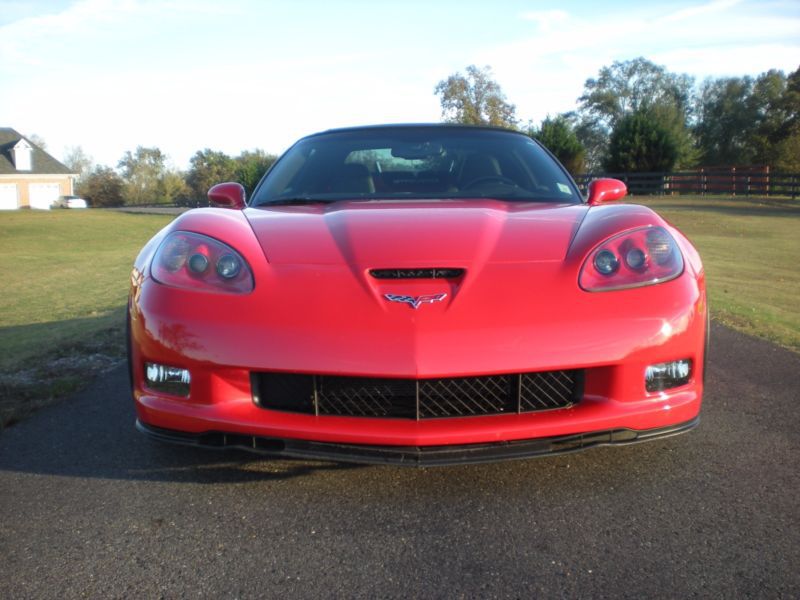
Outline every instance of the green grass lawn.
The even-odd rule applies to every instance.
[[[137,215],[101,210],[80,211],[0,211],[0,426],[18,419],[31,410],[80,387],[96,373],[124,356],[124,311],[132,262],[143,244],[173,217],[157,215]],[[713,318],[737,329],[766,338],[800,353],[800,201],[686,197],[632,198],[655,209],[686,233],[700,251],[705,263]]]
[[[631,200],[650,206],[685,233],[699,250],[707,272],[707,283],[712,318],[744,332],[768,339],[800,353],[800,200],[754,199],[719,197],[673,197],[650,199],[635,198]]]
[[[35,406],[77,388],[98,369],[119,359],[123,351],[124,314],[130,271],[135,257],[145,242],[173,217],[157,215],[134,215],[104,210],[72,211],[30,211],[0,212],[0,215],[0,425],[18,416],[19,396]]]
[[[81,341],[109,326],[109,319],[119,317],[126,302],[130,272],[136,255],[148,239],[170,221],[171,217],[148,215],[134,215],[109,211],[17,211],[0,214],[0,274],[3,283],[0,298],[0,368],[6,370],[27,361],[34,356],[70,341]],[[49,324],[45,327],[33,327],[34,334],[29,335],[28,325]],[[79,326],[73,327],[68,324],[79,320]]]

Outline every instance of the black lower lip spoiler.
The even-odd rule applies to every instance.
[[[217,449],[239,449],[263,454],[268,456],[374,464],[389,464],[421,467],[484,463],[569,453],[603,445],[625,445],[673,436],[689,431],[699,424],[699,416],[687,422],[662,428],[643,430],[618,429],[526,440],[480,444],[420,447],[361,445],[274,438],[217,432],[194,434],[154,427],[136,420],[137,429],[155,440],[197,447]]]

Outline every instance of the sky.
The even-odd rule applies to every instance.
[[[586,80],[614,61],[643,56],[673,72],[690,74],[700,81],[707,77],[756,75],[774,67],[788,73],[800,67],[800,0],[655,0],[632,2],[589,0],[391,0],[0,0],[0,125],[43,138],[51,154],[61,159],[68,147],[79,146],[99,164],[115,166],[126,150],[155,145],[168,155],[174,168],[185,169],[193,153],[206,147],[233,155],[255,147],[278,155],[301,136],[334,127],[379,123],[440,121],[442,111],[434,89],[437,82],[471,64],[489,67],[522,121],[540,122],[544,117],[574,109]]]

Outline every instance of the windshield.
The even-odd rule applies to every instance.
[[[569,175],[536,143],[525,135],[489,129],[448,127],[387,127],[336,131],[304,138],[287,151],[269,172],[256,191],[251,206],[287,202],[335,201],[345,199],[391,199],[490,198],[507,200],[579,203],[581,199]]]

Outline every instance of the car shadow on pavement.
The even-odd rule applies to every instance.
[[[53,440],[29,438],[21,440],[24,447],[20,450],[19,443],[9,444],[20,430],[26,427],[24,423],[0,433],[0,471],[55,475],[67,477],[205,484],[234,483],[290,479],[322,471],[343,471],[363,467],[359,465],[329,462],[270,458],[236,450],[209,450],[170,445],[148,440],[136,432],[120,434],[115,443],[94,445],[91,440],[77,440],[63,445],[58,441],[59,435]]]
[[[0,471],[39,474],[49,474],[72,477],[205,483],[261,481],[287,479],[327,470],[343,471],[362,467],[357,465],[330,462],[285,459],[271,460],[248,452],[235,450],[221,451],[185,447],[151,441],[136,431],[133,404],[130,398],[125,364],[120,365],[97,379],[84,390],[54,406],[47,407],[23,422],[0,431]]]
[[[137,443],[147,446],[145,450],[150,459],[139,468],[126,469],[124,478],[145,480],[209,484],[250,482],[292,479],[326,471],[345,471],[367,467],[362,465],[320,461],[299,460],[261,456],[243,451],[195,449],[163,444],[140,438]],[[119,478],[120,473],[109,473],[106,477]]]

